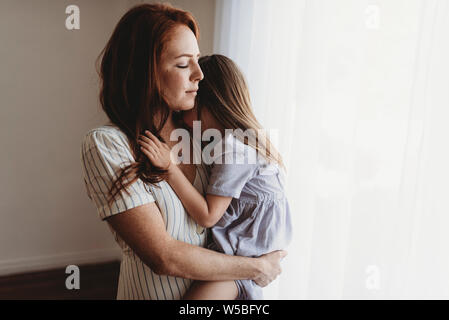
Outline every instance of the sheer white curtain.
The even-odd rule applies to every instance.
[[[288,170],[288,193],[294,217],[295,236],[279,282],[268,290],[268,298],[293,299],[370,299],[449,298],[449,0],[275,0],[217,0],[215,38],[215,52],[227,55],[237,62],[247,77],[256,114],[266,128],[278,130],[277,144],[285,159]]]

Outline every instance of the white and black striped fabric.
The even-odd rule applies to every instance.
[[[108,206],[108,192],[112,183],[116,179],[120,169],[134,161],[126,135],[117,127],[113,125],[106,125],[89,131],[84,138],[81,150],[81,159],[87,195],[96,206],[99,217],[103,220],[132,208],[156,201],[164,221],[167,232],[175,239],[205,248],[207,231],[195,222],[187,213],[177,195],[165,181],[158,183],[159,188],[145,183],[139,179],[128,188],[130,196],[124,191]],[[190,286],[192,280],[176,277],[160,276],[153,272],[117,234],[108,224],[116,241],[123,251],[118,288],[117,299],[148,299],[153,300],[180,299]],[[194,184],[198,191],[203,194],[207,187],[208,179],[205,167],[198,164]]]

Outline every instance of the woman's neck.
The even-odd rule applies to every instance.
[[[160,136],[164,139],[167,144],[167,145],[171,147],[177,143],[176,141],[170,141],[170,136],[173,130],[174,130],[177,128],[173,120],[172,116],[172,112],[171,110],[167,120],[162,128],[160,132]]]
[[[170,112],[170,114],[166,122],[162,128],[160,132],[160,136],[164,139],[167,145],[171,148],[173,148],[177,143],[178,145],[179,141],[170,141],[170,136],[173,130],[175,130],[179,128],[175,123],[172,116],[172,112]],[[193,146],[190,142],[189,144],[190,150],[188,154],[190,155],[190,159],[189,162],[182,162],[188,164],[192,164],[193,162]],[[189,181],[190,180],[193,184],[194,174],[192,178],[191,173],[187,173],[183,171],[186,176],[190,175]],[[185,150],[181,152],[184,154]],[[183,167],[182,163],[180,167]],[[185,133],[189,134],[187,131]]]

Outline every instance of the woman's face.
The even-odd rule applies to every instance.
[[[158,71],[161,77],[161,92],[168,104],[171,110],[176,111],[193,109],[199,81],[203,79],[203,74],[198,64],[198,59],[200,55],[197,40],[193,32],[186,25],[178,25],[172,33],[170,38],[166,43],[162,52]]]

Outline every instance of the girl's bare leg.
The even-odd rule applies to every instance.
[[[236,283],[233,281],[194,281],[189,289],[182,299],[185,300],[235,300],[238,295],[238,291]]]

